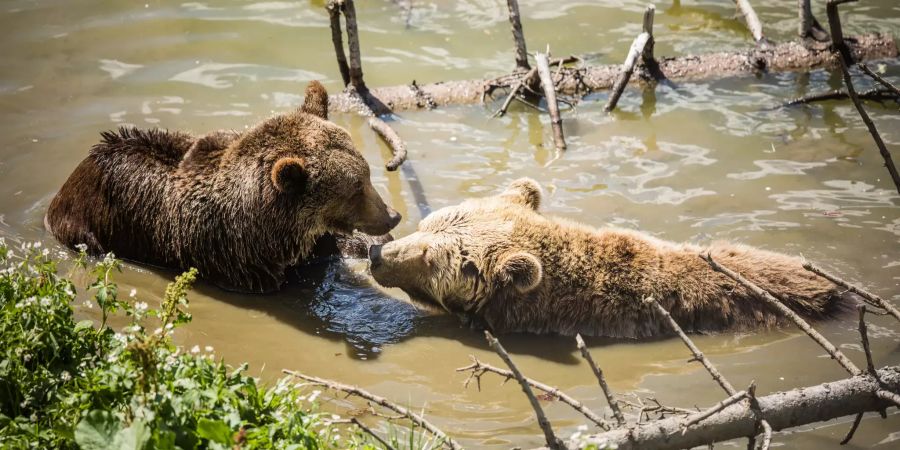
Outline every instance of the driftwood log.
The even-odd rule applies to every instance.
[[[785,42],[764,49],[757,48],[744,52],[721,52],[660,59],[659,66],[661,73],[670,81],[692,81],[746,75],[761,71],[780,72],[807,70],[835,65],[828,44]],[[409,85],[371,88],[369,92],[394,111],[423,108],[423,96],[436,106],[459,104],[473,104],[481,102],[485,93],[496,88],[506,88],[515,84],[523,75],[518,72],[491,79],[482,79],[439,82],[415,86]],[[622,66],[616,64],[578,68],[561,68],[553,73],[557,93],[568,95],[582,95],[611,88],[619,76]],[[898,56],[898,48],[891,34],[866,34],[847,39],[847,44],[856,61],[876,60]],[[343,93],[331,96],[330,106],[333,111],[346,112],[357,112],[357,103],[349,94]],[[632,78],[631,83],[639,83],[640,79]]]
[[[775,430],[780,430],[865,412],[881,410],[893,404],[880,398],[874,394],[887,388],[893,391],[900,389],[900,367],[887,367],[877,371],[881,384],[869,375],[861,375],[834,382],[777,393],[757,398],[762,414]],[[589,436],[585,441],[569,444],[572,448],[593,443],[600,445],[617,445],[619,450],[641,449],[646,450],[656,450],[689,448],[747,436],[755,432],[757,419],[747,402],[740,402],[727,407],[702,421],[684,430],[684,419],[676,417],[655,421],[632,428],[623,428]]]

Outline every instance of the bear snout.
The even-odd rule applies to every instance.
[[[382,245],[373,245],[369,247],[368,253],[368,257],[370,262],[370,268],[375,269],[379,267],[383,263],[382,256]]]
[[[392,229],[398,225],[402,219],[402,215],[392,208],[388,207],[388,217],[390,229]]]

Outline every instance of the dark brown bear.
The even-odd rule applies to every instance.
[[[60,242],[71,248],[84,244],[91,255],[112,252],[118,257],[160,266],[184,269],[195,266],[203,278],[228,290],[262,293],[278,290],[284,281],[286,268],[298,265],[309,257],[317,241],[328,234],[349,234],[355,230],[374,235],[384,234],[398,224],[400,215],[384,203],[371,184],[369,168],[345,130],[327,120],[328,96],[322,85],[314,81],[307,86],[305,102],[299,110],[270,118],[244,133],[219,131],[197,139],[181,132],[127,128],[102,133],[103,139],[78,166],[51,203],[44,223]]]

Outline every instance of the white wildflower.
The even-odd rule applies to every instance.
[[[194,354],[199,353],[200,349],[198,345],[194,345],[191,349],[190,351]]]
[[[172,330],[174,327],[175,326],[171,323],[169,323],[165,325],[165,330]]]
[[[46,248],[42,250],[41,255],[46,258],[47,257],[48,257],[50,252],[48,248],[47,250]]]
[[[26,362],[26,363],[30,361],[32,357],[30,354],[24,354],[23,357],[24,362]]]
[[[34,249],[40,248],[42,244],[38,241],[37,241],[32,244],[32,245]]]
[[[134,298],[136,296],[137,292],[137,290],[133,288],[132,288],[129,293],[129,297]]]
[[[148,308],[148,304],[145,302],[136,302],[135,307],[136,311],[141,312],[145,312]]]
[[[49,307],[51,304],[51,299],[47,297],[42,297],[40,300],[40,305],[43,307]]]
[[[89,300],[85,300],[83,303],[84,306],[90,309],[92,309],[94,306],[93,302]]]
[[[208,345],[204,347],[204,350],[207,352],[213,352],[214,348],[212,346],[208,346]]]
[[[75,248],[80,252],[86,252],[88,247],[87,246],[87,245],[82,243],[80,244],[75,245]]]
[[[61,378],[63,382],[67,382],[71,380],[71,376],[68,371],[62,371],[60,377]]]

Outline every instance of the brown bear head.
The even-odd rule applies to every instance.
[[[309,83],[303,105],[296,111],[267,120],[247,132],[235,145],[224,159],[223,164],[231,168],[239,180],[248,183],[243,188],[252,189],[251,181],[244,176],[247,167],[255,167],[257,179],[261,178],[263,203],[271,206],[273,227],[285,222],[289,227],[278,231],[302,235],[304,240],[314,239],[325,232],[350,233],[357,230],[374,235],[385,234],[399,223],[401,216],[394,210],[386,205],[371,183],[369,165],[355,147],[348,132],[328,120],[328,94],[320,83],[314,81]]]
[[[375,280],[387,287],[399,287],[416,300],[437,304],[452,313],[477,312],[492,298],[525,295],[540,285],[543,276],[541,262],[534,253],[516,244],[514,236],[527,231],[526,221],[544,220],[536,211],[541,201],[541,189],[535,181],[523,178],[515,181],[501,194],[493,197],[468,200],[459,205],[444,208],[434,212],[419,223],[417,231],[409,236],[370,249],[370,269]]]

